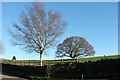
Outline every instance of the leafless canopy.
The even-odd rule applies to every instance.
[[[65,26],[66,26],[66,22],[61,20],[61,16],[59,12],[55,12],[54,10],[54,12],[50,10],[47,12],[43,9],[43,5],[42,7],[39,3],[32,3],[31,5],[27,6],[23,12],[21,13],[20,18],[20,23],[13,23],[13,25],[15,29],[10,32],[12,36],[13,37],[12,42],[14,45],[18,45],[20,46],[27,51],[32,52],[36,51],[38,53],[42,54],[46,48],[50,47],[55,42],[56,38],[62,34]]]
[[[73,36],[69,38],[68,38],[63,41],[63,43],[62,43],[57,46],[56,57],[64,57],[65,56],[73,58],[82,56],[86,56],[93,55],[95,52],[92,46],[93,45],[91,45],[82,37],[77,36]]]

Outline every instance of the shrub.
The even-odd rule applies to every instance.
[[[13,61],[17,59],[16,58],[14,55],[12,59]]]

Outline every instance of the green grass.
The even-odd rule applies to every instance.
[[[110,58],[115,59],[120,58],[120,55],[112,55],[108,56],[103,56],[93,57],[85,58],[71,59],[63,59],[49,60],[43,60],[43,64],[46,65],[50,64],[48,63],[52,64],[59,63],[64,62],[62,63],[69,62],[82,62],[83,63],[89,61],[95,61],[107,58]],[[39,60],[16,60],[16,63],[12,62],[12,60],[6,60],[2,59],[4,60],[1,62],[10,64],[23,65],[39,65]]]
[[[85,58],[71,59],[62,59],[54,60],[50,60],[51,63],[62,62],[76,62],[76,61],[80,62],[84,62],[87,61],[85,62],[90,61],[95,61],[107,58],[109,59],[112,58],[110,59],[115,59],[120,58],[120,55],[111,55],[109,56],[101,56],[95,57]],[[43,62],[50,62],[47,60],[43,60]]]

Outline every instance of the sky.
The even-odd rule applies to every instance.
[[[44,2],[43,5],[45,10],[49,10],[50,9],[54,11],[58,11],[61,12],[62,16],[62,19],[65,20],[68,24],[65,30],[63,35],[59,37],[59,43],[63,42],[63,40],[71,36],[81,36],[85,38],[94,48],[95,52],[95,56],[111,55],[115,55],[118,54],[118,3],[116,2]],[[1,33],[0,33],[2,36],[0,39],[1,42],[2,40],[4,47],[4,53],[2,54],[2,58],[8,59],[12,59],[13,56],[17,56],[15,57],[19,60],[38,60],[39,58],[39,54],[37,53],[31,53],[31,54],[19,48],[21,47],[17,46],[12,46],[10,41],[11,39],[10,35],[8,31],[8,26],[11,30],[12,28],[12,22],[19,22],[19,16],[22,10],[28,3],[29,2],[3,2],[2,5],[2,21],[0,21],[2,25],[0,32],[3,32]],[[45,52],[48,53],[44,55],[43,58],[44,59],[56,59],[55,56],[56,47],[52,47]]]

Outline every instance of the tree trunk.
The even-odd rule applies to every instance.
[[[42,53],[40,53],[40,66],[42,66]]]

